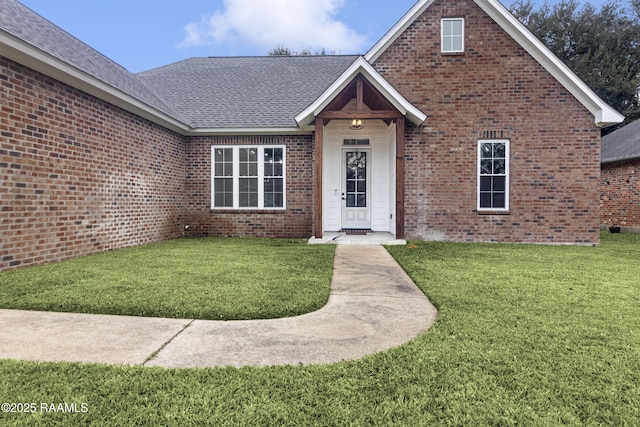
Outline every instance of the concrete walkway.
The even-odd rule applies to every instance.
[[[17,310],[0,310],[0,358],[46,361],[62,361],[173,367],[189,367],[287,365],[329,363],[355,359],[400,345],[422,333],[434,323],[438,312],[382,246],[336,246],[336,256],[329,300],[326,306],[315,312],[291,318],[266,320],[228,321],[191,320],[23,311]]]

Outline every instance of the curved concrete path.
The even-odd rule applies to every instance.
[[[318,311],[296,317],[270,320],[218,321],[148,318],[137,317],[0,310],[0,357],[26,360],[88,362],[184,368],[188,367],[286,365],[329,363],[355,359],[400,345],[417,336],[433,324],[437,315],[435,308],[382,246],[348,246],[337,246],[330,296],[327,305]]]

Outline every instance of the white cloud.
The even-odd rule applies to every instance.
[[[329,52],[343,53],[347,54],[360,53],[367,46],[367,38],[350,28],[343,22],[336,19],[336,15],[340,8],[344,6],[346,0],[224,0],[224,10],[205,17],[198,22],[194,22],[185,26],[185,37],[180,46],[184,48],[206,45],[217,45],[243,43],[263,49],[265,53],[280,44],[295,51],[306,49],[313,51],[324,48]]]

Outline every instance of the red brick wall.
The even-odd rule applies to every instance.
[[[183,137],[68,86],[0,57],[0,270],[61,260],[100,251],[181,236],[184,224],[191,225],[190,235],[235,236],[307,237],[313,233],[312,136],[246,137]],[[404,96],[430,116],[422,129],[407,125],[405,227],[408,238],[468,241],[511,241],[561,243],[598,243],[599,219],[600,137],[591,114],[470,0],[437,1],[376,62],[375,66]],[[210,145],[283,144],[287,146],[287,211],[211,211]],[[477,140],[495,137],[511,140],[510,214],[506,215],[479,215],[476,209]],[[440,17],[465,16],[465,54],[447,55],[440,54]]]
[[[609,226],[614,225],[625,227],[640,228],[640,159],[610,163],[602,165],[601,174],[601,224]]]
[[[186,182],[187,202],[186,222],[192,227],[188,235],[200,236],[205,235],[214,236],[307,238],[312,236],[313,200],[313,149],[311,136],[242,136],[238,137],[187,137],[186,152],[187,176]],[[286,211],[252,210],[211,210],[211,145],[248,145],[286,145]]]
[[[184,181],[185,171],[183,137],[9,60],[0,58],[0,270],[61,260],[91,253],[181,236],[183,223]]]
[[[590,113],[471,0],[448,1],[436,0],[427,10],[373,65],[407,98],[429,116],[422,129],[407,127],[406,162],[406,234],[408,238],[464,241],[505,241],[590,244],[599,242],[599,202],[598,197],[600,134]],[[477,211],[477,140],[492,137],[510,139],[511,153],[510,215],[480,215]],[[441,54],[440,49],[440,18],[465,17],[465,54]]]

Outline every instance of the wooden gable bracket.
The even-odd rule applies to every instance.
[[[325,120],[325,125],[327,121],[335,120],[368,119],[380,119],[386,121],[388,125],[393,120],[404,117],[373,85],[368,82],[362,74],[358,74],[354,80],[348,85],[329,103],[325,109],[316,116],[316,119],[320,119]],[[354,98],[356,99],[356,111],[346,112],[342,111],[346,104]],[[372,111],[367,111],[363,108],[366,104]]]
[[[358,112],[362,112],[364,103],[363,99],[364,95],[364,87],[363,78],[361,74],[359,74],[356,79],[357,90],[356,91],[356,98],[357,102],[356,103],[357,106],[356,111]]]

